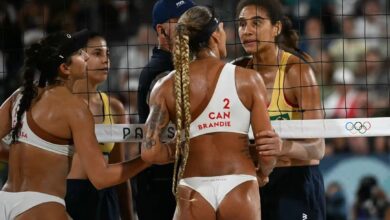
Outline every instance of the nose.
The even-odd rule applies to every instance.
[[[103,63],[109,63],[110,61],[109,55],[105,55],[103,58]]]
[[[110,67],[110,59],[109,55],[106,55],[103,60],[103,64],[106,65],[109,70]]]
[[[253,27],[252,29],[251,25],[247,24],[249,25],[244,25],[246,26],[242,28],[243,30],[242,29],[243,34],[248,35],[252,34],[253,32]]]

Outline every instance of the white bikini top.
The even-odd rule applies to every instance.
[[[29,144],[29,145],[48,151],[58,154],[68,156],[72,156],[74,152],[74,147],[72,144],[72,139],[66,139],[55,136],[42,129],[33,119],[30,111],[26,111],[22,116],[22,126],[19,132],[17,137],[17,141]],[[15,103],[12,110],[12,121],[13,127],[16,123],[16,119],[17,111],[22,96],[23,95],[19,94],[16,99]]]
[[[191,138],[210,133],[219,132],[231,132],[235,133],[248,134],[250,122],[250,112],[242,103],[237,93],[235,81],[235,65],[226,63],[221,72],[213,94],[207,106],[203,111],[190,125],[190,136]]]

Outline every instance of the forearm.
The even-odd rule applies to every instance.
[[[121,163],[110,165],[108,166],[119,166],[121,169],[120,175],[118,177],[119,183],[121,183],[133,177],[151,165],[149,164],[144,161],[139,157],[130,161],[126,161]]]
[[[261,177],[267,177],[272,171],[276,165],[277,161],[277,157],[273,156],[263,156],[259,155],[259,153],[256,149],[256,145],[253,143],[252,145],[250,142],[249,147],[249,153],[252,160],[257,166],[257,175]]]
[[[133,177],[146,168],[151,165],[147,163],[142,160],[139,156],[138,158],[132,160],[114,164],[108,164],[103,170],[92,172],[93,177],[91,179],[90,175],[89,178],[97,189],[101,189],[120,184]]]
[[[156,164],[160,165],[170,163],[174,161],[174,154],[175,154],[173,145],[168,143],[163,143],[159,141],[154,146],[148,147],[147,145],[143,145],[142,148],[141,152],[141,156],[143,160],[149,163]]]
[[[259,156],[258,164],[259,166],[258,172],[260,172],[262,176],[267,177],[265,176],[269,176],[269,175],[272,171],[276,165],[277,159],[277,157],[273,156]]]
[[[258,159],[258,167],[256,173],[259,186],[259,187],[263,187],[265,185],[269,182],[269,176],[273,170],[276,165],[277,161],[277,157],[273,156],[259,156]]]
[[[293,159],[306,160],[319,160],[323,158],[325,150],[325,144],[324,139],[320,138],[315,139],[295,140],[292,139],[284,140],[283,139],[282,150],[282,155],[280,156],[286,156]]]

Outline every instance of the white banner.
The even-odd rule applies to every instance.
[[[326,119],[304,120],[285,120],[273,121],[271,122],[273,127],[280,137],[285,138],[297,139],[306,138],[326,138],[349,137],[389,136],[390,136],[390,118],[352,118],[348,119]],[[144,135],[144,124],[118,124],[114,125],[96,125],[96,132],[99,142],[142,142]],[[161,138],[166,141],[173,138],[175,133],[174,126],[171,125],[166,129]],[[253,139],[253,134],[250,130],[249,135],[250,139]]]
[[[310,138],[327,138],[350,137],[390,136],[390,118],[383,117],[381,118],[361,118],[339,119],[327,119],[305,120],[280,120],[271,122],[273,127],[280,137],[293,139]],[[143,142],[145,131],[145,124],[120,124],[108,125],[96,124],[95,129],[97,138],[100,143],[109,142]],[[175,128],[171,123],[165,130],[161,136],[161,139],[166,142],[174,138],[175,134]],[[249,132],[249,138],[253,140],[253,134],[251,130]],[[10,139],[6,137],[2,140],[9,144]]]

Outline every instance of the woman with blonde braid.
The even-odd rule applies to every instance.
[[[178,21],[174,54],[175,71],[160,80],[154,88],[149,101],[151,110],[146,123],[147,128],[146,139],[143,144],[141,155],[144,160],[151,163],[160,164],[175,161],[174,191],[177,200],[177,204],[174,219],[260,219],[259,183],[256,178],[256,166],[251,159],[248,146],[248,132],[250,123],[255,134],[263,131],[272,130],[264,99],[266,94],[265,87],[261,78],[257,72],[232,65],[220,60],[226,56],[226,36],[222,24],[215,17],[211,9],[206,7],[196,6],[185,12]],[[167,126],[170,120],[175,121],[177,130],[176,141],[176,147],[161,142],[159,137],[163,128]],[[258,173],[261,177],[260,184],[264,184],[275,163],[275,157],[260,157]],[[190,53],[195,56],[190,62]]]

